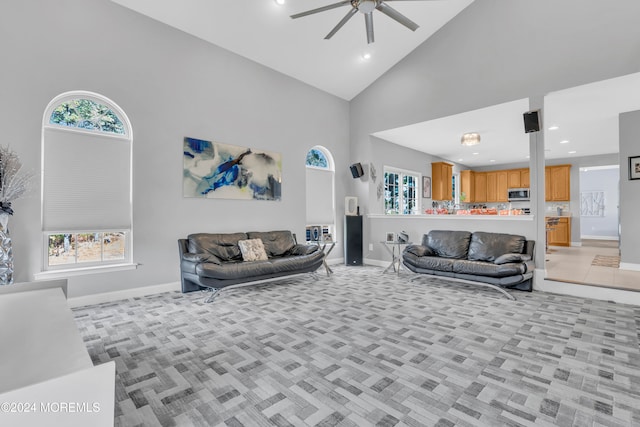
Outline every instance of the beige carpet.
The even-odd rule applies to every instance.
[[[612,256],[596,255],[593,260],[591,264],[593,266],[599,266],[615,268],[619,268],[620,260],[620,256]]]

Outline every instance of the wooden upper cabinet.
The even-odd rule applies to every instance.
[[[497,178],[498,174],[497,171],[493,171],[485,173],[487,177],[486,182],[487,182],[486,199],[487,202],[498,202],[497,183]]]
[[[464,203],[470,203],[475,202],[475,172],[468,170],[463,170],[460,174],[460,188],[461,193],[460,196],[460,201]]]
[[[545,200],[550,201],[570,201],[570,171],[571,165],[559,165],[555,166],[549,166],[545,168]]]
[[[487,202],[487,172],[475,172],[474,176],[475,186],[474,202]]]
[[[453,165],[445,162],[432,162],[432,200],[452,200],[452,171]]]
[[[530,186],[530,172],[529,168],[525,168],[520,170],[520,188],[529,188]]]
[[[551,172],[549,168],[547,166],[545,169],[545,201],[550,201],[551,199],[551,180],[550,175],[551,177]]]
[[[516,169],[512,170],[505,171],[507,172],[508,188],[522,188],[521,183],[521,169]]]
[[[508,171],[504,170],[502,171],[497,171],[497,202],[508,202]]]

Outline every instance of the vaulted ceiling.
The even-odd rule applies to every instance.
[[[291,20],[290,15],[335,3],[338,0],[286,0],[282,6],[274,0],[110,0],[121,5],[200,38],[349,101],[423,42],[470,4],[474,0],[395,0],[388,4],[420,26],[415,33],[377,10],[373,12],[375,42],[368,45],[363,14],[357,13],[329,40],[323,39],[352,7],[347,5],[301,18]],[[372,55],[369,59],[362,58],[366,54]]]
[[[349,4],[297,19],[291,19],[290,15],[337,3],[337,0],[287,0],[281,5],[275,0],[110,0],[118,4],[216,45],[346,100],[352,99],[471,4],[475,0],[394,0],[388,4],[420,26],[413,32],[377,10],[373,11],[375,42],[368,45],[363,15],[357,12],[329,41],[324,38],[352,8]],[[375,135],[388,141],[470,166],[525,162],[528,151],[522,124],[522,113],[527,110],[528,101],[525,99],[390,130],[379,132]],[[603,144],[602,141],[617,141],[617,116],[620,112],[640,109],[640,94],[630,87],[640,87],[640,74],[565,90],[548,95],[545,103],[544,126],[559,125],[558,130],[546,131],[546,158],[568,158],[574,156],[587,156],[618,152],[617,144]],[[458,140],[464,132],[481,132],[482,144],[474,147],[462,147]]]

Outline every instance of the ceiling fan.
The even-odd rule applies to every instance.
[[[374,10],[378,10],[411,30],[415,31],[419,26],[414,22],[387,4],[393,1],[439,1],[437,0],[345,0],[336,3],[292,15],[291,18],[295,19],[340,7],[350,5],[351,9],[327,35],[325,39],[329,39],[339,31],[347,22],[351,18],[358,12],[364,14],[366,27],[367,41],[369,44],[374,42],[373,18],[372,14]]]

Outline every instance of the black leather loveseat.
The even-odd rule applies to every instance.
[[[206,302],[211,302],[221,289],[236,285],[242,285],[254,282],[260,282],[279,277],[302,273],[314,272],[323,264],[324,253],[315,245],[296,244],[294,235],[289,231],[269,231],[271,232],[209,233],[190,234],[187,239],[179,239],[182,293],[210,288],[213,292]],[[245,262],[238,242],[259,239],[264,247],[266,259]]]
[[[502,287],[527,291],[532,291],[532,279],[535,266],[533,260],[534,241],[528,240],[523,236],[499,233],[438,230],[433,230],[423,236],[422,245],[410,245],[403,251],[403,263],[407,268],[416,273],[428,274],[457,279],[466,283],[475,283],[496,288],[512,299],[511,295],[505,292]]]

